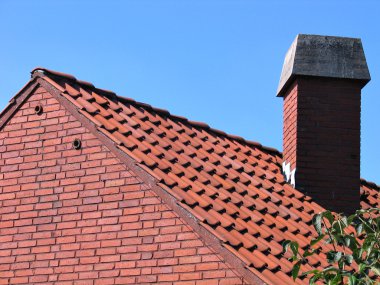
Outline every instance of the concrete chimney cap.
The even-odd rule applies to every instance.
[[[362,44],[361,39],[357,38],[352,38],[329,36],[298,34],[289,49],[285,57],[280,80],[277,92],[277,96],[283,96],[287,86],[291,83],[296,76],[310,76],[349,79],[358,80],[363,82],[363,86],[371,80]]]

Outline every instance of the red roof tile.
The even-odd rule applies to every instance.
[[[59,90],[63,96],[79,108],[81,113],[93,122],[101,132],[111,139],[147,171],[159,180],[159,185],[177,199],[207,229],[221,240],[225,248],[244,261],[249,269],[266,283],[283,284],[294,284],[290,275],[292,264],[282,254],[281,243],[287,239],[296,240],[304,248],[311,237],[315,235],[311,222],[313,215],[324,209],[307,197],[286,183],[281,171],[282,156],[279,151],[239,137],[226,134],[222,131],[210,128],[207,124],[190,121],[185,118],[173,115],[168,112],[134,100],[117,96],[112,92],[96,88],[90,83],[76,80],[73,76],[39,68],[32,70],[33,76],[39,76]],[[376,184],[362,180],[361,192],[363,208],[380,207],[379,188]],[[326,256],[322,253],[309,261],[312,266],[325,265]],[[297,280],[297,284],[306,284],[307,280]],[[310,265],[303,265],[305,271],[310,269]]]

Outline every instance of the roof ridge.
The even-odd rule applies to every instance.
[[[152,110],[163,115],[172,117],[178,120],[185,122],[194,127],[200,128],[217,134],[247,145],[260,148],[266,151],[282,156],[282,152],[275,148],[267,146],[265,146],[258,142],[246,139],[242,137],[237,135],[229,134],[221,130],[211,127],[206,123],[197,121],[189,120],[188,118],[172,114],[168,110],[155,107],[145,103],[137,101],[131,98],[126,97],[119,95],[112,91],[95,87],[91,82],[79,80],[73,75],[52,70],[41,67],[35,67],[31,72],[32,77],[35,76],[39,76],[41,72],[43,75],[48,74],[58,77],[62,77],[66,79],[74,82],[78,84],[93,88],[102,93],[106,96],[116,99],[124,103],[125,102],[134,104],[139,105]]]

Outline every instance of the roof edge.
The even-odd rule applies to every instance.
[[[177,120],[188,124],[196,128],[203,129],[216,134],[221,135],[238,142],[245,144],[249,146],[260,148],[272,154],[275,154],[282,157],[282,152],[275,148],[263,145],[255,141],[247,140],[242,137],[232,134],[228,134],[221,130],[214,128],[203,122],[193,121],[187,118],[173,114],[171,114],[168,110],[154,107],[148,104],[142,102],[136,101],[134,99],[118,95],[112,91],[107,90],[95,87],[92,83],[76,79],[76,77],[70,74],[55,71],[41,67],[37,67],[31,71],[32,77],[43,77],[46,75],[51,75],[57,77],[62,77],[66,79],[87,87],[93,88],[100,92],[109,98],[114,100],[118,100],[124,103],[131,104],[135,104],[152,110],[164,116],[171,117]]]
[[[4,126],[17,110],[20,105],[29,97],[36,88],[38,88],[38,85],[35,79],[32,79],[24,85],[9,101],[9,102],[1,112],[0,115],[0,131]]]

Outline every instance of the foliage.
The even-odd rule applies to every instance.
[[[317,214],[313,218],[313,224],[318,236],[310,241],[307,247],[301,249],[297,242],[288,240],[283,243],[284,252],[290,251],[292,255],[290,259],[293,263],[292,276],[294,280],[307,275],[310,279],[309,284],[317,284],[340,285],[346,284],[353,285],[367,285],[380,284],[379,280],[380,272],[380,209],[376,208],[366,210],[358,210],[354,214],[347,217],[342,215],[337,215],[327,211]],[[312,270],[305,272],[300,272],[301,265],[308,262],[307,257],[320,253],[322,248],[330,247],[330,250],[326,254],[328,266],[325,268]]]

